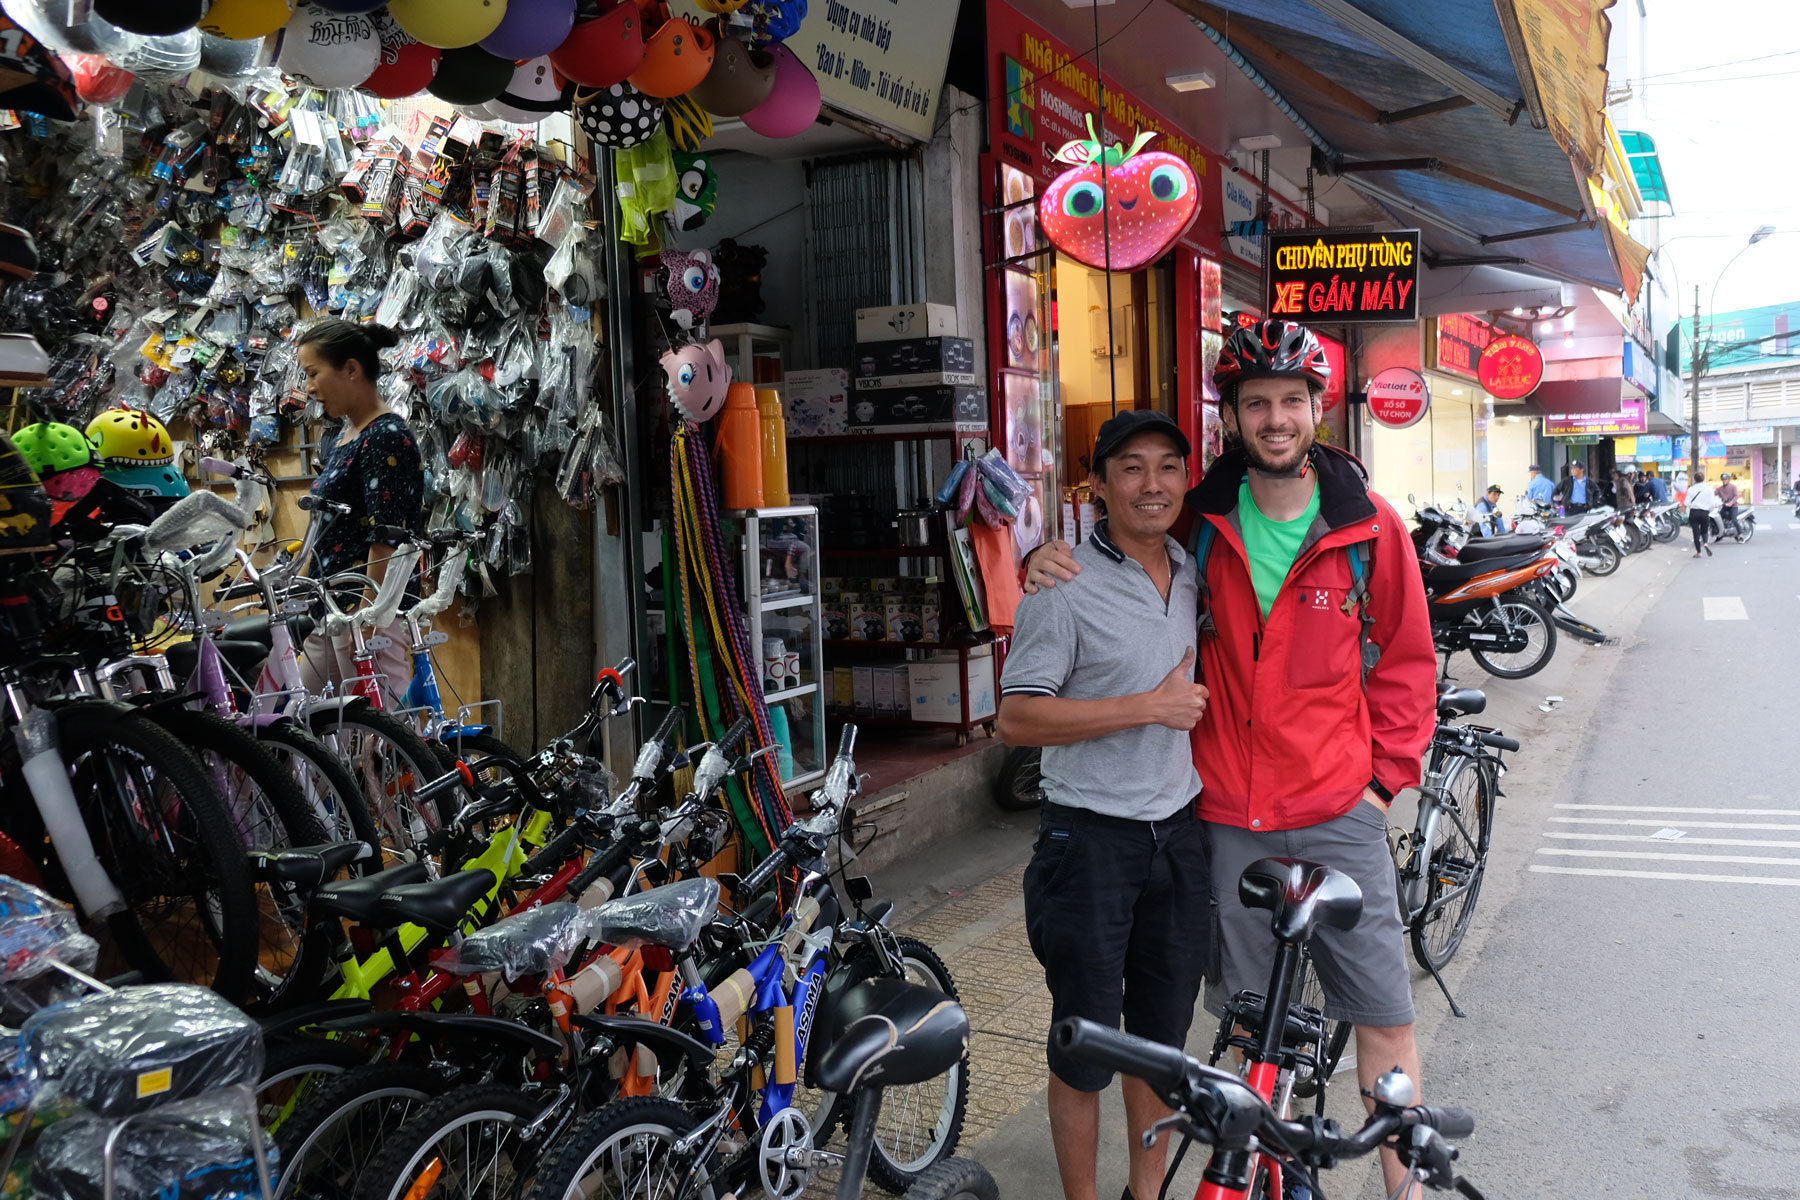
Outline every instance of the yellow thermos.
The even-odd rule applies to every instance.
[[[760,422],[762,477],[765,506],[780,507],[791,504],[788,479],[785,422],[779,393],[775,388],[763,387],[755,390]]]

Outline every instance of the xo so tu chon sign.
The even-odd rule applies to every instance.
[[[1478,360],[1478,378],[1484,390],[1497,399],[1521,399],[1531,394],[1542,380],[1544,372],[1544,357],[1539,347],[1528,339],[1515,335],[1501,335],[1490,341],[1483,349]]]
[[[1366,386],[1367,404],[1370,415],[1380,424],[1397,429],[1406,428],[1418,422],[1428,412],[1430,396],[1427,380],[1418,372],[1404,367],[1392,367],[1379,372],[1369,380]]]
[[[1268,315],[1308,323],[1407,323],[1417,320],[1420,234],[1417,230],[1354,233],[1314,230],[1270,234],[1266,300]]]

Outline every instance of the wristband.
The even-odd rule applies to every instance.
[[[1372,776],[1367,787],[1377,795],[1384,804],[1392,804],[1395,794]]]

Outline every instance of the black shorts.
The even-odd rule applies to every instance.
[[[1210,889],[1204,828],[1190,805],[1171,818],[1154,822],[1128,820],[1047,802],[1042,806],[1039,838],[1023,879],[1027,933],[1052,997],[1052,1023],[1076,1015],[1125,1031],[1174,1047],[1184,1046],[1210,955]],[[1077,1091],[1096,1092],[1110,1084],[1112,1071],[1066,1058],[1047,1044],[1047,1064],[1056,1077]]]

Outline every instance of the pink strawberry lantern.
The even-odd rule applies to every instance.
[[[1128,150],[1116,145],[1102,148],[1088,117],[1089,140],[1068,142],[1056,153],[1057,160],[1074,165],[1050,184],[1039,200],[1039,223],[1056,249],[1086,265],[1102,270],[1131,271],[1156,260],[1192,226],[1199,214],[1201,196],[1197,179],[1189,163],[1168,152],[1139,153],[1155,133],[1140,132]]]

